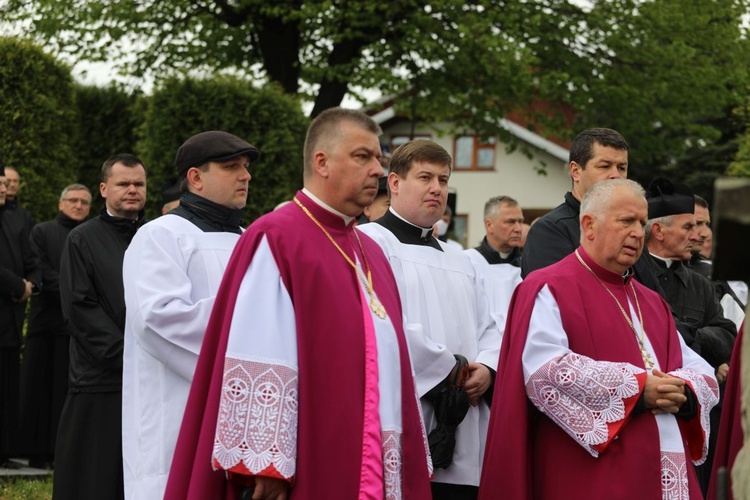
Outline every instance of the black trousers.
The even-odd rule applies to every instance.
[[[0,464],[18,455],[19,408],[20,376],[20,347],[0,347]]]
[[[476,500],[478,497],[478,487],[467,485],[459,485],[453,484],[432,482],[431,485],[433,500]]]
[[[124,498],[121,425],[122,413],[122,392],[109,392],[107,393],[69,393],[65,402],[59,424],[55,454],[55,467],[53,489],[53,499],[58,500],[119,500]]]

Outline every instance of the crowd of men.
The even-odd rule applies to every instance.
[[[445,149],[430,140],[411,140],[384,159],[378,124],[359,111],[334,108],[321,113],[309,126],[304,146],[303,187],[291,201],[242,228],[252,168],[262,152],[242,138],[217,130],[189,137],[175,153],[176,181],[166,184],[164,214],[148,223],[145,219],[147,169],[140,159],[130,154],[115,154],[103,163],[99,190],[105,206],[87,221],[93,197],[87,187],[76,183],[62,189],[57,219],[37,224],[18,201],[19,171],[0,163],[0,467],[20,467],[13,457],[26,457],[31,467],[54,468],[54,499],[203,499],[207,498],[298,499],[699,498],[713,493],[711,466],[722,405],[720,388],[734,368],[729,363],[747,299],[747,285],[711,280],[711,238],[709,205],[685,186],[658,177],[646,189],[628,179],[628,144],[611,129],[585,129],[571,143],[569,167],[572,185],[562,204],[527,227],[519,201],[505,194],[490,198],[484,208],[485,238],[467,251],[449,237],[448,187],[454,161]]]

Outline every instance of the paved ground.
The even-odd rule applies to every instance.
[[[15,477],[30,477],[28,478],[37,477],[50,476],[54,473],[52,470],[32,468],[28,466],[28,460],[24,459],[12,459],[12,461],[22,465],[23,466],[19,469],[0,468],[0,478]]]

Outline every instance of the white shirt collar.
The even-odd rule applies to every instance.
[[[325,203],[316,196],[310,192],[307,188],[303,188],[302,192],[307,196],[314,202],[322,208],[340,217],[344,220],[345,225],[349,226],[349,224],[355,217],[348,216],[334,209]]]
[[[651,256],[665,263],[668,269],[669,268],[670,268],[674,261],[670,259],[664,258],[660,256],[650,253]]]
[[[412,226],[421,230],[421,237],[426,238],[431,235],[432,235],[433,229],[432,227],[428,228],[424,228],[416,225],[407,220],[395,211],[395,210],[392,206],[388,209],[397,217],[408,224]]]

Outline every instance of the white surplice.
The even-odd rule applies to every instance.
[[[470,261],[463,251],[439,241],[442,251],[429,246],[402,244],[392,232],[375,222],[357,227],[380,245],[389,260],[397,282],[405,318],[404,323],[419,395],[423,395],[442,381],[455,365],[454,353],[464,355],[468,360],[484,364],[494,370],[497,366],[502,335],[489,312],[482,286]],[[477,407],[471,407],[457,431],[453,463],[446,469],[435,469],[434,482],[479,486],[480,476],[489,417],[489,406],[482,399]],[[423,401],[422,406],[426,429],[430,431],[437,425],[432,405]]]
[[[477,275],[482,284],[490,312],[502,334],[504,330],[510,301],[516,286],[522,281],[520,268],[510,264],[490,264],[484,256],[474,248],[464,251],[474,266]]]
[[[138,500],[163,498],[171,463],[198,356],[219,285],[232,252],[240,236],[230,232],[205,232],[184,218],[173,214],[167,214],[143,226],[131,243],[125,255],[123,269],[125,299],[127,311],[123,355],[123,408],[122,417],[124,478],[126,498]]]

